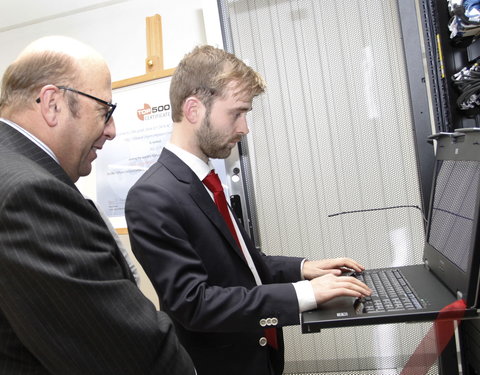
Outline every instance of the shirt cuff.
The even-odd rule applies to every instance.
[[[300,270],[301,280],[305,280],[304,274],[303,272],[303,268],[304,264],[307,259],[303,259],[300,265]]]
[[[302,281],[296,282],[292,284],[296,292],[299,306],[300,313],[311,310],[316,309],[317,305],[312,285],[307,279]]]

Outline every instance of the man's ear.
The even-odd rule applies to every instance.
[[[183,109],[184,117],[191,123],[197,123],[202,118],[205,108],[202,102],[198,98],[194,96],[189,96],[185,101],[183,105]]]
[[[45,121],[50,127],[55,127],[58,123],[58,115],[64,102],[63,101],[59,102],[60,96],[60,91],[56,86],[52,85],[45,85],[41,90],[37,102],[39,103],[41,114]]]

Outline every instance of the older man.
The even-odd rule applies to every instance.
[[[0,103],[0,374],[114,375],[165,374],[194,374],[195,370],[189,356],[178,342],[170,319],[145,298],[136,286],[131,272],[108,229],[95,207],[82,196],[73,183],[91,171],[91,164],[106,141],[115,138],[110,73],[105,61],[92,49],[78,41],[62,37],[45,37],[31,44],[7,69],[3,78]]]

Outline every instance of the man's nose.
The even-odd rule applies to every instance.
[[[246,115],[242,115],[239,120],[240,122],[239,127],[238,129],[241,134],[244,135],[248,134],[250,130],[248,124],[246,117]]]
[[[115,122],[113,116],[109,119],[109,120],[105,126],[104,131],[104,135],[108,138],[106,139],[112,140],[114,139],[116,135],[116,131]]]

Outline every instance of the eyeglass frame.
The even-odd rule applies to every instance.
[[[86,97],[94,100],[100,103],[109,107],[108,111],[105,115],[105,124],[107,124],[111,117],[112,117],[113,113],[116,108],[117,104],[115,103],[108,102],[92,95],[83,92],[66,86],[55,86],[59,89],[60,89],[73,92]],[[37,98],[35,102],[40,103],[40,98]]]

